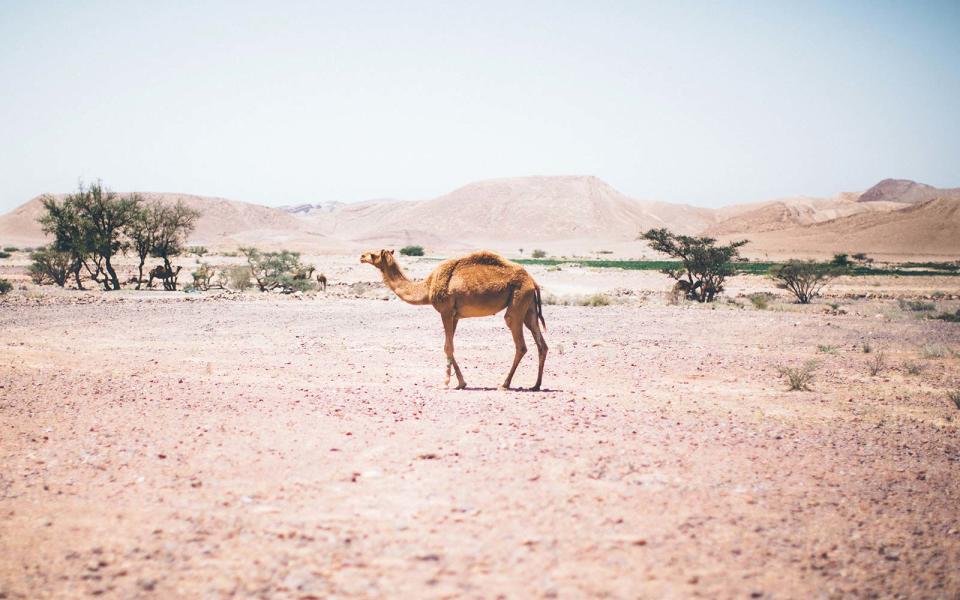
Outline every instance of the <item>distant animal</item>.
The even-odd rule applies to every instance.
[[[295,271],[293,275],[293,280],[307,280],[311,278],[313,273],[315,270],[315,266],[309,265],[311,266],[302,267]]]
[[[380,269],[384,283],[402,300],[413,305],[431,305],[440,313],[445,331],[445,352],[447,360],[445,385],[449,385],[452,366],[458,381],[456,389],[465,389],[466,383],[454,355],[454,335],[458,321],[462,318],[490,316],[506,309],[504,319],[512,334],[515,345],[514,361],[500,389],[509,389],[517,366],[527,350],[523,333],[524,324],[530,331],[538,348],[539,361],[538,376],[532,390],[540,390],[548,347],[540,328],[541,323],[545,327],[539,286],[524,268],[488,251],[477,252],[441,263],[425,280],[413,281],[408,279],[395,261],[393,249],[362,253],[360,261]]]
[[[317,284],[318,282],[318,288],[322,289],[322,291],[326,291],[327,287],[327,280],[326,276],[322,273],[321,273],[316,276]]]
[[[154,279],[160,279],[163,281],[165,289],[173,289],[170,285],[170,280],[175,280],[183,267],[179,266],[174,270],[167,269],[164,265],[158,265],[149,271],[148,288],[152,290],[152,283]]]

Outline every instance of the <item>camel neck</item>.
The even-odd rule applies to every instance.
[[[408,303],[417,305],[430,304],[429,291],[426,281],[412,281],[407,278],[398,265],[392,263],[385,266],[382,271],[383,282],[402,300]]]

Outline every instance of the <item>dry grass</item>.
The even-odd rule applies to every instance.
[[[816,361],[810,360],[800,367],[779,367],[779,374],[787,380],[788,391],[810,391],[810,385],[814,378],[814,373],[817,367]]]

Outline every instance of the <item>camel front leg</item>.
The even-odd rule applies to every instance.
[[[444,348],[447,360],[445,386],[449,386],[451,370],[452,366],[458,380],[458,384],[455,389],[464,389],[466,384],[461,371],[454,357],[454,336],[458,320],[455,316],[447,316],[442,316],[445,333],[445,344]]]

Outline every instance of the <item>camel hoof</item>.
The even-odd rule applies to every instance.
[[[461,382],[454,388],[458,390],[464,389],[468,386],[467,385],[465,382]]]
[[[540,389],[541,389],[539,385],[536,385],[529,388],[529,391],[540,391]]]
[[[498,386],[498,390],[503,391],[509,391],[512,389],[511,387],[507,385],[501,384],[502,385]]]

